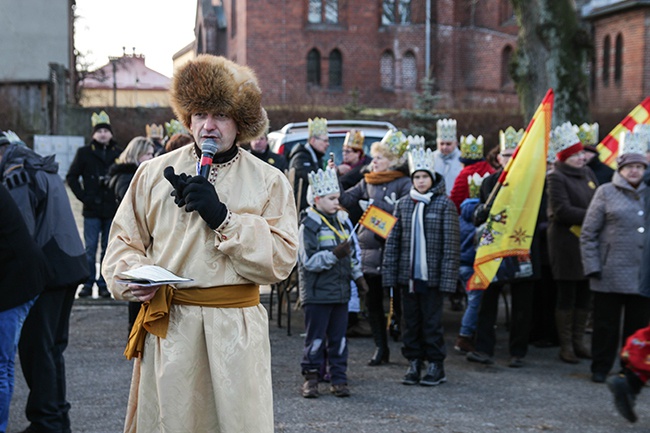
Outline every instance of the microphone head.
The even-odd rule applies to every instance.
[[[211,158],[215,155],[218,149],[218,145],[216,141],[212,138],[208,138],[203,141],[201,148],[202,154],[202,155],[207,156]]]

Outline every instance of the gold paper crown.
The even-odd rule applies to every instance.
[[[524,129],[515,130],[513,126],[509,126],[505,131],[500,130],[499,135],[500,147],[500,151],[503,152],[507,150],[514,149],[516,148],[523,137],[524,133]]]
[[[343,147],[349,147],[355,150],[363,150],[364,138],[364,134],[361,130],[352,129],[347,132],[343,143]]]
[[[169,122],[165,122],[164,126],[168,137],[170,137],[177,133],[180,133],[189,134],[189,132],[184,126],[181,122],[175,119],[173,119]]]
[[[408,148],[408,140],[406,136],[400,131],[394,130],[389,130],[382,139],[381,143],[386,145],[389,151],[400,159]]]
[[[327,123],[327,119],[317,117],[313,119],[308,119],[308,133],[309,137],[322,136],[328,136]]]
[[[427,171],[433,178],[435,173],[434,162],[434,155],[431,149],[424,149],[424,146],[412,146],[411,144],[408,154],[408,160],[409,172],[411,175],[417,171]]]
[[[439,119],[436,124],[437,132],[437,140],[446,142],[449,141],[457,141],[457,121],[454,119]]]
[[[480,194],[480,189],[483,182],[490,174],[486,172],[482,175],[477,174],[479,173],[474,173],[468,176],[469,198],[478,198]]]
[[[648,150],[648,144],[646,138],[643,134],[628,131],[620,133],[619,144],[619,151],[618,155],[619,157],[623,155],[632,153],[645,155]]]
[[[321,168],[316,172],[310,172],[308,175],[308,180],[313,192],[314,197],[320,197],[331,194],[340,192],[338,179],[335,171],[328,168],[324,172]]]
[[[576,144],[581,142],[576,132],[576,128],[570,122],[566,122],[559,126],[558,126],[550,132],[549,153],[552,151],[555,155],[560,152]]]
[[[470,134],[468,137],[462,136],[461,137],[460,153],[461,152],[460,158],[471,160],[479,160],[484,157],[483,152],[484,146],[483,142],[483,138],[480,134],[477,138]]]
[[[599,123],[587,124],[589,123],[584,123],[579,126],[575,125],[576,129],[576,133],[578,137],[584,146],[594,146],[598,143],[599,127]]]
[[[150,125],[146,125],[146,134],[147,138],[155,138],[162,139],[164,135],[164,130],[163,125],[158,126],[157,124],[152,124]]]
[[[91,118],[91,122],[93,129],[96,125],[105,124],[110,125],[110,119],[108,115],[105,111],[101,111],[99,114],[95,113],[92,114]]]

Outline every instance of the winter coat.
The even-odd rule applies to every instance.
[[[299,230],[299,246],[298,261],[300,281],[300,299],[302,304],[318,304],[347,303],[350,299],[350,282],[363,276],[354,244],[351,248],[351,254],[340,259],[336,257],[332,250],[343,241],[323,222],[321,215],[325,217],[331,225],[341,233],[341,229],[345,232],[344,236],[348,236],[347,214],[342,212],[332,215],[319,214],[314,208],[310,207],[306,211]]]
[[[641,266],[639,276],[640,283],[639,284],[639,292],[645,296],[650,297],[650,266],[646,266],[650,261],[650,236],[646,235],[645,237],[641,263],[646,265],[645,266]],[[644,228],[647,233],[650,229],[650,179],[647,183],[644,177],[644,183],[646,183],[646,187],[642,192],[644,204]]]
[[[138,167],[138,165],[134,163],[114,163],[109,169],[108,174],[109,178],[108,187],[112,190],[116,200],[118,207],[123,198]]]
[[[456,178],[463,168],[463,166],[460,160],[460,151],[457,147],[448,155],[443,155],[439,150],[433,151],[434,163],[434,170],[443,176],[445,183],[446,196],[450,194]]]
[[[401,198],[408,195],[411,187],[411,181],[408,176],[404,176],[383,184],[368,184],[365,179],[361,180],[358,184],[342,193],[339,199],[339,201],[343,207],[348,208],[362,200],[374,199],[372,205],[392,214],[396,203]],[[362,256],[361,263],[364,274],[375,275],[382,275],[381,270],[383,251],[385,240],[370,230],[363,226],[361,226],[358,233],[359,242],[362,252]]]
[[[46,286],[47,290],[65,289],[87,280],[88,272],[85,250],[78,231],[65,186],[58,174],[58,164],[54,161],[54,156],[42,157],[26,147],[13,144],[7,149],[0,166],[3,181],[17,205],[30,232],[47,259],[52,276]]]
[[[108,169],[120,155],[121,151],[113,140],[105,147],[94,140],[91,143],[78,149],[66,177],[67,182],[75,196],[83,203],[83,216],[87,218],[97,218],[112,219],[117,209],[114,193],[108,186]],[[79,182],[81,177],[84,182]]]
[[[363,178],[365,173],[371,172],[371,168],[370,164],[372,159],[369,156],[365,155],[358,165],[354,167],[347,173],[339,177],[340,186],[342,191],[346,190],[360,182]],[[349,217],[353,224],[357,223],[363,213],[362,208],[357,204],[355,204],[351,207],[345,209],[349,212]]]
[[[477,174],[481,176],[487,173],[491,174],[495,172],[495,170],[486,160],[481,160],[465,167],[462,169],[456,178],[453,187],[449,196],[456,206],[459,213],[460,211],[460,206],[462,202],[470,196],[469,191],[469,186],[468,177]]]
[[[23,304],[41,293],[49,277],[49,270],[44,255],[31,236],[20,212],[9,192],[1,182],[0,185],[0,220],[3,224],[0,224],[0,312],[5,311]]]
[[[598,182],[598,185],[602,185],[611,181],[614,174],[615,170],[610,167],[602,162],[596,154],[587,164],[587,165],[593,172]]]
[[[300,206],[298,210],[300,211],[310,206],[307,202],[308,174],[312,172],[316,172],[319,168],[323,168],[322,154],[315,151],[312,147],[307,144],[297,144],[291,151],[289,157],[289,169],[295,169],[294,188],[294,194],[297,200],[299,191],[299,180],[302,179],[302,189],[300,192]]]
[[[424,225],[424,234],[426,241],[426,255],[428,275],[427,287],[434,288],[447,293],[455,293],[459,273],[460,239],[458,215],[454,205],[446,195],[444,184],[441,177],[438,173],[431,190],[433,195],[429,204],[424,207],[423,219]],[[411,244],[412,219],[416,203],[409,195],[399,201],[395,209],[394,214],[398,219],[387,240],[382,269],[382,283],[384,287],[408,286],[411,275]]]
[[[270,148],[267,148],[263,153],[259,153],[251,149],[250,151],[252,155],[253,155],[264,161],[278,169],[284,173],[289,168],[287,159],[284,156],[271,152]]]
[[[581,281],[585,279],[580,252],[580,228],[582,224],[592,197],[597,187],[597,179],[588,167],[576,168],[559,161],[555,163],[555,169],[547,174],[546,186],[548,199],[547,213],[549,220],[547,235],[550,262],[554,279],[559,280]]]
[[[639,275],[644,244],[646,237],[644,223],[644,192],[646,185],[642,182],[636,190],[616,171],[611,183],[606,183],[597,189],[587,211],[580,238],[582,259],[585,276],[600,274],[600,278],[590,278],[590,287],[593,291],[624,294],[639,294]]]
[[[479,198],[467,198],[461,205],[461,210],[459,218],[460,240],[460,265],[465,266],[473,266],[475,258],[476,252],[475,238],[476,234],[476,228],[473,223],[473,214],[475,209],[479,202]]]

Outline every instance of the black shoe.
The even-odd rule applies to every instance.
[[[605,383],[607,378],[607,374],[606,373],[598,372],[593,372],[591,378],[592,382],[599,383]]]
[[[100,287],[98,291],[99,296],[103,298],[109,298],[112,296],[106,287]]]
[[[389,362],[389,349],[386,345],[386,347],[377,347],[372,357],[368,363],[369,366],[377,366]]]
[[[342,383],[344,384],[333,384],[330,388],[331,393],[335,396],[338,397],[349,397],[351,394],[349,389],[346,383]]]
[[[525,365],[524,364],[523,358],[514,356],[510,360],[508,367],[513,368],[521,368]]]
[[[637,416],[634,411],[635,397],[625,377],[620,375],[615,375],[607,379],[607,385],[614,397],[614,402],[617,410],[624,418],[633,423],[637,421]]]
[[[402,383],[406,385],[417,385],[420,381],[422,362],[421,360],[409,360],[410,365],[403,379]]]
[[[92,296],[92,287],[88,287],[84,286],[79,292],[78,296],[80,297],[78,298],[83,298]]]
[[[466,359],[471,362],[481,363],[482,364],[489,365],[494,364],[494,360],[488,355],[484,353],[475,351],[467,354]]]
[[[434,386],[446,382],[446,378],[443,365],[442,363],[430,362],[428,366],[427,371],[424,377],[420,381],[420,385],[425,386]]]

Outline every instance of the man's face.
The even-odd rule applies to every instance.
[[[359,162],[360,156],[361,156],[361,152],[350,147],[346,146],[344,146],[342,151],[343,153],[343,163],[350,165],[353,165]]]
[[[437,140],[437,149],[444,155],[448,155],[454,151],[456,149],[457,145],[457,141],[445,141]]]
[[[314,198],[314,202],[317,209],[318,210],[325,214],[332,215],[338,211],[339,207],[339,193],[334,193],[323,196]]]
[[[267,136],[265,135],[255,140],[252,140],[250,144],[251,149],[256,152],[261,153],[265,152],[268,146],[268,143]]]
[[[230,117],[224,114],[196,113],[191,116],[190,129],[197,145],[201,147],[204,141],[209,138],[214,139],[218,146],[216,154],[220,154],[228,150],[234,145],[236,137],[238,133],[237,126],[234,120]]]
[[[329,145],[329,138],[326,136],[314,136],[309,138],[309,144],[317,151],[323,155],[326,151]]]
[[[497,160],[502,168],[505,168],[514,153],[514,149],[508,149],[501,151],[497,156]]]
[[[106,128],[99,128],[93,133],[92,138],[95,141],[104,145],[108,144],[113,137],[113,136],[110,130]]]

